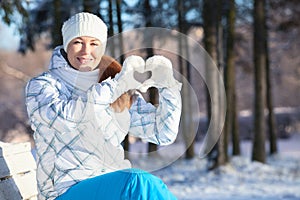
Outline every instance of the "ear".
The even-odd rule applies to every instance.
[[[106,55],[103,55],[99,64],[99,74],[100,80],[99,78],[99,83],[108,78],[109,77],[114,78],[115,75],[121,71],[121,67],[122,68],[120,63],[111,57]]]

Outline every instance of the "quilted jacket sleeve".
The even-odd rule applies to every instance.
[[[51,77],[44,76],[40,76],[29,81],[26,87],[26,104],[29,117],[31,120],[36,121],[55,129],[59,132],[68,132],[80,124],[89,121],[93,115],[91,115],[95,109],[107,109],[109,106],[113,87],[114,89],[115,84],[113,80],[108,81],[92,86],[87,93],[87,98],[85,99],[80,98],[76,99],[71,98],[68,90]]]
[[[131,124],[129,132],[130,134],[141,138],[145,141],[161,145],[166,145],[170,144],[174,142],[177,136],[180,121],[181,111],[181,100],[180,89],[178,89],[178,86],[173,86],[175,87],[159,89],[159,105],[160,106],[156,107],[151,104],[146,102],[143,98],[139,97],[130,110],[131,116]]]

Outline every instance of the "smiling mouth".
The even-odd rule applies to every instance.
[[[79,58],[78,56],[77,60],[82,64],[87,64],[91,62],[93,60],[89,58]]]

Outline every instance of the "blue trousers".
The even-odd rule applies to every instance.
[[[74,185],[63,194],[55,199],[57,200],[178,200],[168,189],[161,179],[149,173],[142,170],[136,169],[126,169],[118,171],[109,173],[92,178],[84,180]]]

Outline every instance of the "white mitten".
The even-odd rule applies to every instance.
[[[153,87],[159,88],[163,88],[165,87],[169,88],[178,84],[178,81],[174,78],[173,74],[172,65],[171,61],[167,58],[158,54],[147,59],[146,62],[145,67],[145,71],[151,71],[152,73],[151,77],[148,80],[144,81],[143,85],[139,88],[138,89],[142,92],[146,92],[148,88]]]
[[[124,93],[130,90],[135,89],[141,87],[142,84],[134,78],[134,72],[136,71],[142,73],[144,72],[145,62],[142,57],[133,55],[128,57],[127,57],[123,63],[123,65],[120,73],[117,74],[114,79],[117,81],[117,86],[115,90],[112,98],[112,102],[113,102]]]

